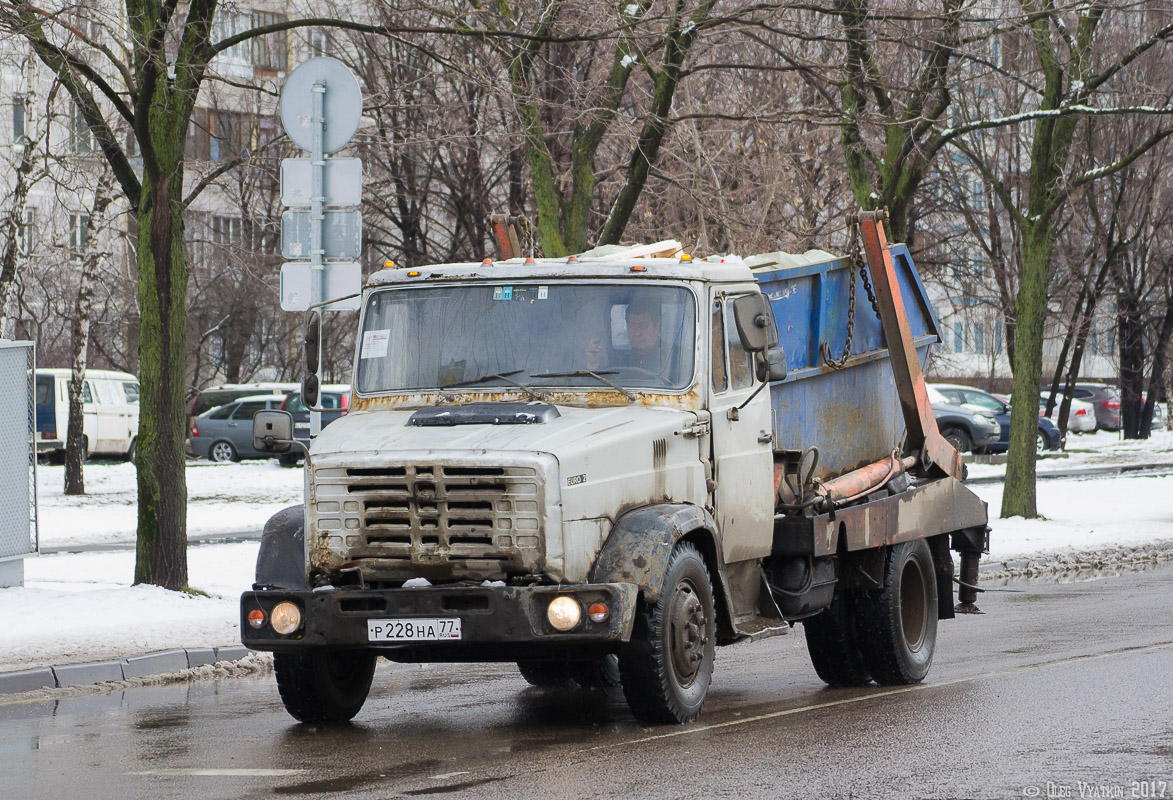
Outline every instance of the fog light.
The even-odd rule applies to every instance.
[[[255,629],[261,628],[265,623],[265,614],[263,610],[259,609],[253,609],[248,613],[247,618],[250,626]]]
[[[549,605],[547,614],[550,625],[559,631],[568,632],[577,627],[581,621],[582,609],[578,602],[569,596],[564,595],[555,598]]]
[[[593,622],[600,623],[605,622],[609,615],[609,610],[606,604],[602,603],[592,603],[588,609],[588,616]]]
[[[286,601],[275,606],[271,614],[271,626],[278,634],[289,635],[300,628],[302,619],[301,611],[294,603]]]

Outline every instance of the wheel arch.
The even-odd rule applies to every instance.
[[[618,518],[595,561],[591,574],[591,581],[597,583],[615,582],[635,584],[639,589],[641,599],[646,603],[654,603],[659,597],[670,557],[678,542],[685,541],[696,547],[708,569],[713,588],[718,638],[721,642],[735,640],[738,636],[733,620],[732,603],[727,579],[719,555],[721,551],[717,523],[706,510],[690,504],[663,503],[645,506],[627,511]]]
[[[263,586],[287,589],[308,589],[304,537],[305,510],[301,504],[284,508],[269,519],[264,526],[257,558],[254,588]]]

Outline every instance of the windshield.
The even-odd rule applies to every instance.
[[[359,345],[358,390],[363,393],[435,389],[454,386],[537,387],[629,388],[678,391],[691,386],[695,346],[695,300],[690,291],[680,286],[528,283],[518,284],[413,288],[382,291],[369,296]]]

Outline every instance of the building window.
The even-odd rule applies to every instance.
[[[1003,324],[1000,320],[995,323],[994,337],[995,335],[994,344],[994,355],[1000,355],[1002,351],[1003,329]]]
[[[91,219],[89,214],[70,214],[70,248],[76,252],[80,252],[84,249],[89,237],[89,230]]]
[[[212,241],[214,245],[238,248],[242,245],[242,222],[240,218],[224,216],[212,216]]]
[[[309,35],[309,47],[311,57],[321,57],[330,55],[332,51],[332,45],[331,40],[327,31],[315,28],[310,30]]]
[[[22,215],[18,244],[18,250],[21,255],[28,256],[34,252],[36,240],[35,235],[36,227],[35,208],[26,208]]]
[[[13,100],[13,145],[25,145],[27,142],[27,100],[25,96],[21,95],[16,95]]]
[[[253,40],[253,64],[261,69],[277,71],[284,71],[287,67],[287,31],[281,31],[262,36]],[[285,22],[287,17],[283,14],[256,11],[253,15],[253,26],[259,28]]]
[[[953,352],[956,354],[961,354],[964,350],[964,323],[961,321],[956,321],[953,326],[954,340],[954,347]]]
[[[214,29],[214,41],[219,42],[244,32],[249,29],[252,15],[246,12],[226,10],[222,5],[219,10],[224,13],[217,13]],[[248,63],[251,52],[251,43],[247,40],[234,45],[222,54],[225,58],[240,62]]]
[[[93,133],[86,121],[80,105],[72,104],[70,123],[70,129],[72,149],[73,153],[87,153],[92,152],[96,149],[96,145]]]
[[[985,354],[985,324],[980,322],[974,324],[973,349],[977,354]]]

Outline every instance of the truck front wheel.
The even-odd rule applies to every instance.
[[[852,598],[842,589],[836,589],[831,606],[817,615],[804,620],[804,630],[810,658],[818,677],[831,686],[861,686],[869,683],[871,678],[858,647],[855,614],[852,604]]]
[[[349,721],[356,715],[365,702],[371,685],[377,657],[374,653],[359,651],[299,654],[274,653],[274,666],[279,693],[287,712],[299,721],[306,723],[337,723]]]
[[[637,613],[631,639],[619,657],[619,672],[624,694],[634,715],[644,722],[681,724],[698,718],[711,681],[715,652],[715,618],[712,585],[704,561],[694,546],[686,543],[677,546],[668,562],[662,591],[654,604],[643,607]]]
[[[892,546],[887,553],[882,588],[859,593],[856,611],[860,651],[867,669],[877,683],[888,685],[914,684],[922,681],[929,671],[935,647],[938,607],[934,566],[931,551],[925,539],[917,539]]]

